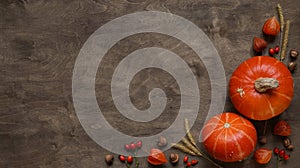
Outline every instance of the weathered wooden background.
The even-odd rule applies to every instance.
[[[183,17],[191,21],[204,31],[212,41],[218,51],[224,65],[227,81],[234,70],[241,62],[253,55],[252,48],[252,40],[254,36],[262,36],[261,28],[265,20],[272,15],[277,15],[276,6],[278,2],[282,5],[285,18],[291,20],[291,25],[288,49],[295,48],[300,49],[300,1],[296,0],[265,1],[255,0],[159,0],[116,0],[112,1],[106,0],[0,0],[0,168],[24,167],[28,168],[41,167],[59,167],[86,168],[106,167],[104,156],[110,153],[99,146],[89,138],[82,128],[75,114],[72,99],[72,75],[75,62],[80,49],[89,36],[102,25],[120,16],[139,11],[155,10],[169,12]],[[154,46],[160,46],[171,50],[180,55],[196,73],[201,94],[201,104],[198,118],[191,131],[197,138],[203,123],[203,116],[209,108],[210,98],[208,75],[201,61],[181,43],[159,34],[140,34],[123,40],[113,47],[106,56],[98,71],[96,86],[97,96],[99,104],[106,111],[105,115],[112,126],[121,131],[133,135],[151,135],[161,131],[168,127],[172,122],[180,105],[180,92],[172,77],[165,73],[155,69],[143,71],[136,76],[132,82],[131,93],[132,100],[136,106],[142,109],[149,107],[148,96],[149,90],[154,87],[160,87],[165,90],[170,99],[165,112],[154,123],[142,125],[124,118],[113,108],[108,87],[113,69],[120,60],[132,51],[139,48]],[[280,119],[285,119],[290,122],[293,132],[291,138],[296,148],[291,154],[291,159],[285,163],[281,163],[281,167],[300,168],[299,158],[300,154],[300,117],[299,113],[300,105],[300,73],[298,69],[293,75],[295,84],[295,96],[291,105],[287,111],[280,116],[270,120],[267,133],[269,142],[265,146],[269,148],[282,147],[280,138],[272,135],[271,131],[275,122]],[[252,168],[257,167],[275,167],[276,160],[274,156],[268,165],[262,166],[255,163],[251,156],[244,163],[222,164],[226,167]],[[200,160],[200,164],[195,167],[214,167],[204,160]],[[259,134],[261,134],[263,122],[254,122]],[[151,167],[147,163],[145,158],[139,158],[142,167]],[[235,111],[228,99],[225,111]],[[125,167],[117,159],[111,167]],[[169,163],[162,167],[173,167]],[[176,167],[183,167],[181,161]],[[175,150],[166,151],[167,155]]]

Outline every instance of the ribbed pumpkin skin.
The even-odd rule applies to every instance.
[[[294,91],[293,79],[290,72],[284,64],[276,59],[268,56],[257,56],[249,59],[242,63],[233,73],[229,82],[229,92],[231,100],[233,104],[238,111],[245,116],[254,120],[266,120],[276,116],[282,113],[291,103]],[[279,88],[271,89],[264,93],[260,93],[255,90],[254,85],[255,80],[261,77],[266,78],[273,78],[279,81]],[[244,94],[238,91],[239,88],[242,89]]]
[[[256,130],[252,123],[246,119],[234,113],[226,112],[221,114],[220,114],[213,117],[207,121],[202,130],[202,134],[201,134],[204,147],[211,156],[218,160],[225,162],[234,162],[243,160],[251,154],[255,148],[257,140],[257,135]]]

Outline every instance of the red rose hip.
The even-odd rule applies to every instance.
[[[121,162],[125,162],[126,158],[124,155],[119,155],[119,159]]]
[[[128,157],[127,155],[127,163],[131,164],[133,161],[133,156],[129,155]]]
[[[136,144],[137,149],[138,148],[141,148],[142,146],[142,141],[138,141]]]

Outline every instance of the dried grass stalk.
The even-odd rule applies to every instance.
[[[196,154],[188,148],[187,147],[183,145],[178,143],[177,144],[175,143],[170,144],[172,145],[172,147],[180,150],[185,153],[189,154],[193,156],[196,156]]]
[[[290,26],[290,20],[287,20],[285,26],[285,28],[283,36],[283,41],[281,50],[280,54],[280,58],[282,62],[285,58],[286,52],[288,41],[289,32]]]
[[[186,147],[190,149],[192,151],[199,156],[202,156],[202,153],[198,150],[200,149],[198,149],[192,144],[191,143],[189,140],[184,137],[181,141],[183,142],[181,143],[184,143]]]
[[[277,4],[277,9],[279,17],[280,23],[280,27],[282,32],[284,29],[284,19],[281,5],[279,4]]]
[[[193,145],[196,147],[197,147],[196,143],[193,137],[190,132],[189,123],[187,117],[185,120],[185,128],[187,136],[189,140],[192,144]]]

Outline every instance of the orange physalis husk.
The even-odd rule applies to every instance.
[[[264,23],[262,31],[267,35],[276,36],[280,31],[280,25],[278,21],[275,16],[272,17],[266,20],[266,22]]]
[[[284,136],[288,136],[291,135],[291,127],[286,121],[282,120],[278,122],[277,123],[274,128],[274,135]]]
[[[262,52],[262,50],[264,50],[267,46],[267,42],[263,39],[258,37],[254,37],[253,42],[253,47],[254,51],[258,52]]]
[[[260,164],[265,164],[269,163],[270,160],[272,156],[272,150],[265,148],[260,148],[256,150],[254,154],[255,161]]]
[[[151,149],[151,150],[147,160],[151,165],[161,165],[168,162],[164,154],[161,150],[155,148]]]

